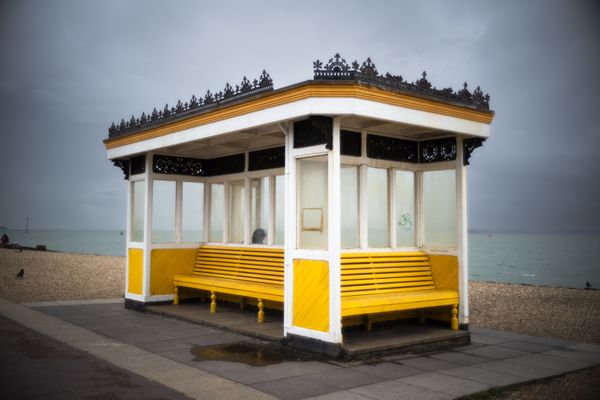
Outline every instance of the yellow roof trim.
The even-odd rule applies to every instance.
[[[277,91],[259,98],[206,113],[129,135],[105,140],[105,148],[111,149],[135,143],[191,128],[278,106],[313,97],[329,97],[356,98],[454,117],[472,121],[490,124],[493,119],[493,113],[474,110],[454,105],[438,102],[428,99],[387,91],[372,87],[365,87],[357,84],[333,85],[311,83],[304,86],[294,87],[284,91]]]

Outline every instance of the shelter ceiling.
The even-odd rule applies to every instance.
[[[156,152],[163,154],[201,158],[211,158],[253,150],[284,145],[284,135],[278,124],[270,124],[240,131],[233,132],[209,138],[180,144],[162,149]],[[349,116],[341,118],[341,130],[360,131],[364,130],[370,133],[381,134],[413,140],[424,140],[450,136],[454,134],[445,131],[412,125],[361,117]]]

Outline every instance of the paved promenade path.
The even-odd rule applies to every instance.
[[[220,330],[124,309],[122,301],[63,302],[17,305],[0,299],[0,314],[26,327],[83,351],[98,362],[127,371],[128,377],[140,385],[157,385],[163,392],[162,398],[173,398],[173,391],[198,399],[233,399],[266,398],[299,399],[309,398],[332,399],[449,399],[498,387],[559,375],[600,364],[600,346],[490,330],[472,327],[471,345],[452,350],[418,355],[401,355],[385,357],[374,362],[327,362],[290,360],[259,367],[236,362],[199,360],[191,351],[197,346],[244,342],[260,344],[257,340]]]

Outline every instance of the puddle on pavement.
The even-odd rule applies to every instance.
[[[193,361],[223,361],[243,363],[255,367],[261,367],[281,363],[287,360],[281,352],[256,344],[248,342],[238,342],[236,343],[231,343],[203,346],[196,346],[191,349],[191,353],[197,358]]]

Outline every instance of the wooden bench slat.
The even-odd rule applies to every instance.
[[[398,278],[407,277],[411,277],[432,276],[431,271],[425,270],[421,271],[414,271],[410,272],[400,271],[391,271],[379,274],[376,275],[367,271],[361,271],[354,274],[345,274],[341,276],[342,284],[343,285],[345,281],[351,281],[357,279],[370,279],[375,276],[379,276],[387,278],[394,277],[400,277]]]
[[[249,269],[269,271],[281,271],[281,267],[270,265],[248,264],[244,264],[228,263],[216,261],[208,260],[203,260],[202,263],[196,263],[194,269],[211,268],[219,268],[217,267],[240,269]]]
[[[210,272],[216,274],[238,275],[260,276],[278,278],[283,279],[283,272],[279,273],[274,271],[268,271],[266,274],[264,271],[248,270],[242,270],[238,269],[228,268],[218,267],[220,268],[204,268],[195,270],[196,273],[201,274],[206,272]]]
[[[359,257],[370,257],[374,258],[394,256],[402,257],[419,256],[426,256],[427,254],[421,251],[414,252],[357,252],[341,253],[341,259],[347,259]]]
[[[379,294],[389,294],[405,292],[435,291],[438,290],[432,285],[420,287],[417,291],[414,287],[397,288],[383,289],[378,291],[374,291],[369,289],[360,291],[359,290],[346,292],[342,291],[342,298],[357,296],[366,297],[373,296]]]
[[[277,263],[283,261],[283,257],[270,257],[248,256],[239,256],[239,257],[228,255],[224,256],[219,254],[213,253],[205,254],[198,255],[197,260],[202,260],[206,259],[217,260],[241,261],[250,262],[258,262]]]
[[[429,276],[416,277],[402,278],[395,277],[389,278],[379,278],[379,277],[371,279],[359,279],[350,281],[346,281],[342,284],[342,288],[354,286],[359,285],[373,285],[377,286],[383,284],[399,282],[400,283],[415,283],[415,285],[419,285],[424,281],[430,281],[433,285],[433,278],[430,274]]]
[[[203,276],[209,277],[226,279],[236,281],[242,284],[245,282],[263,283],[272,284],[283,284],[283,280],[272,280],[254,277],[250,276],[246,276],[242,277],[238,275],[232,275],[230,276],[219,274],[202,273],[200,276],[205,277]]]
[[[350,273],[354,270],[362,270],[374,268],[382,269],[387,268],[398,269],[403,268],[407,269],[412,268],[430,269],[430,263],[405,263],[407,264],[399,263],[372,263],[374,264],[367,263],[362,264],[341,265],[343,273]]]

